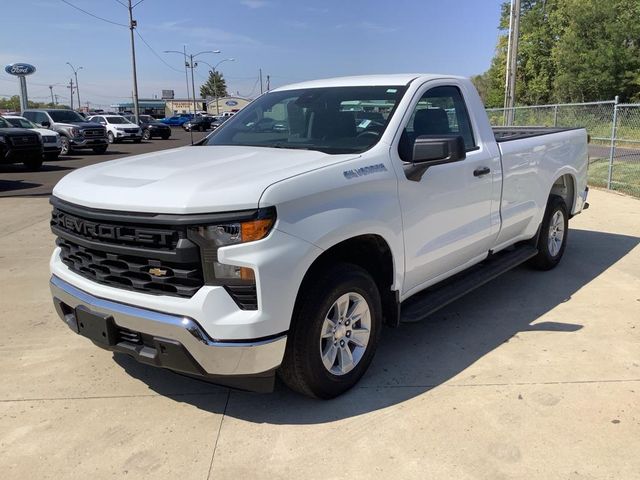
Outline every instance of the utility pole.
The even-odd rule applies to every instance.
[[[73,80],[71,77],[69,86],[66,87],[70,89],[70,107],[72,111],[74,108],[73,100],[74,88]]]
[[[191,78],[192,87],[193,99],[193,109],[194,119],[197,111],[196,108],[196,96],[194,80],[194,69],[197,65],[198,64],[194,64],[193,58],[193,54],[190,54],[190,58]]]
[[[504,107],[505,111],[504,122],[507,125],[512,125],[514,120],[514,112],[516,92],[516,80],[519,36],[519,29],[521,6],[521,0],[511,0],[508,45],[507,56]]]
[[[132,56],[133,78],[133,97],[134,111],[135,123],[139,125],[139,113],[138,90],[137,82],[136,61],[135,52],[134,29],[137,25],[137,23],[133,18],[133,13],[132,15],[133,8],[131,0],[128,0],[129,24],[130,33],[131,51]]]
[[[73,72],[75,77],[76,90],[77,96],[78,105],[78,109],[81,109],[81,104],[79,92],[79,88],[77,72],[82,69],[84,68],[81,66],[76,69],[70,62],[66,62],[67,65],[69,65]]]
[[[270,75],[265,76],[267,77],[267,82],[266,86],[267,84],[266,91],[269,92],[270,90]]]
[[[51,95],[51,101],[54,106],[56,102],[54,100],[53,85],[49,85],[49,87]]]
[[[187,100],[190,98],[189,87],[188,71],[188,67],[189,63],[187,62],[186,45],[183,45],[184,62],[185,70],[185,76],[187,92]]]
[[[58,103],[58,99],[59,95],[58,94],[54,94],[55,99],[54,106],[57,106],[59,102]]]
[[[263,93],[263,81],[262,74],[262,70],[260,67],[259,71],[260,85],[260,90],[261,96]]]

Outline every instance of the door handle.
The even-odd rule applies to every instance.
[[[480,167],[476,169],[475,169],[473,173],[473,175],[476,177],[480,177],[489,174],[491,170],[490,169],[489,167]]]

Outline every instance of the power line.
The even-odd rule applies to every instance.
[[[164,60],[151,46],[141,35],[137,29],[135,32],[141,40],[158,59],[170,69],[179,73],[182,73],[182,70],[177,69]]]
[[[61,1],[69,6],[86,14],[90,16],[108,23],[119,26],[124,27],[128,27],[128,25],[123,24],[109,20],[91,13],[73,4],[66,0],[61,0]]]
[[[259,82],[260,82],[260,78],[258,78],[254,84],[254,85],[250,93],[245,95],[246,94],[240,94],[239,90],[238,92],[240,95],[241,96],[247,98],[251,97],[255,91]]]

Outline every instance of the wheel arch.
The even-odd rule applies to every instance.
[[[560,196],[564,201],[570,216],[572,215],[576,201],[577,190],[576,185],[576,177],[571,173],[567,172],[557,176],[552,185],[548,196],[555,195]]]
[[[312,263],[307,270],[299,287],[294,309],[298,309],[298,303],[304,290],[322,270],[335,263],[351,263],[359,266],[367,271],[373,278],[379,290],[382,302],[383,316],[385,323],[391,326],[397,326],[399,322],[399,291],[391,289],[394,283],[395,267],[395,260],[389,244],[380,234],[363,234],[340,241],[322,252]]]

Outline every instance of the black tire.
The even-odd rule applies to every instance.
[[[59,154],[57,153],[48,153],[44,154],[44,159],[47,161],[57,161],[59,158]]]
[[[39,171],[41,168],[43,164],[43,158],[41,157],[33,157],[35,158],[30,158],[23,161],[23,164],[26,170],[31,171]]]
[[[170,138],[170,134],[168,135],[162,135],[161,139],[162,138],[164,140],[168,140]]]
[[[106,145],[102,145],[104,146],[96,147],[95,147],[92,149],[95,154],[104,154],[107,150],[108,146]]]
[[[107,135],[108,142],[109,144],[113,144],[116,143],[116,139],[112,132],[108,132]]]
[[[529,265],[536,269],[546,271],[554,268],[560,262],[566,247],[568,232],[568,214],[567,207],[562,197],[555,195],[550,195],[546,208],[544,217],[541,226],[537,242],[538,254],[529,261]],[[557,238],[558,234],[557,228],[553,225],[558,217],[555,215],[560,215],[563,217],[558,221],[562,228],[562,238],[558,249],[551,246],[552,241],[551,238]]]
[[[353,387],[367,370],[375,353],[380,335],[382,320],[382,311],[380,295],[377,286],[370,274],[359,266],[344,263],[332,266],[321,271],[303,284],[294,312],[283,363],[279,371],[279,375],[283,382],[293,390],[311,397],[327,399],[338,396]],[[333,375],[323,364],[320,350],[321,332],[325,318],[338,298],[347,293],[354,293],[363,297],[369,308],[371,321],[369,339],[364,352],[352,371],[339,375]]]
[[[69,155],[71,152],[70,144],[69,140],[66,136],[62,135],[61,136],[60,140],[61,142],[61,155]]]
[[[143,132],[143,134],[142,139],[146,140],[150,140],[152,138],[151,135],[150,131],[147,129],[146,128]]]

